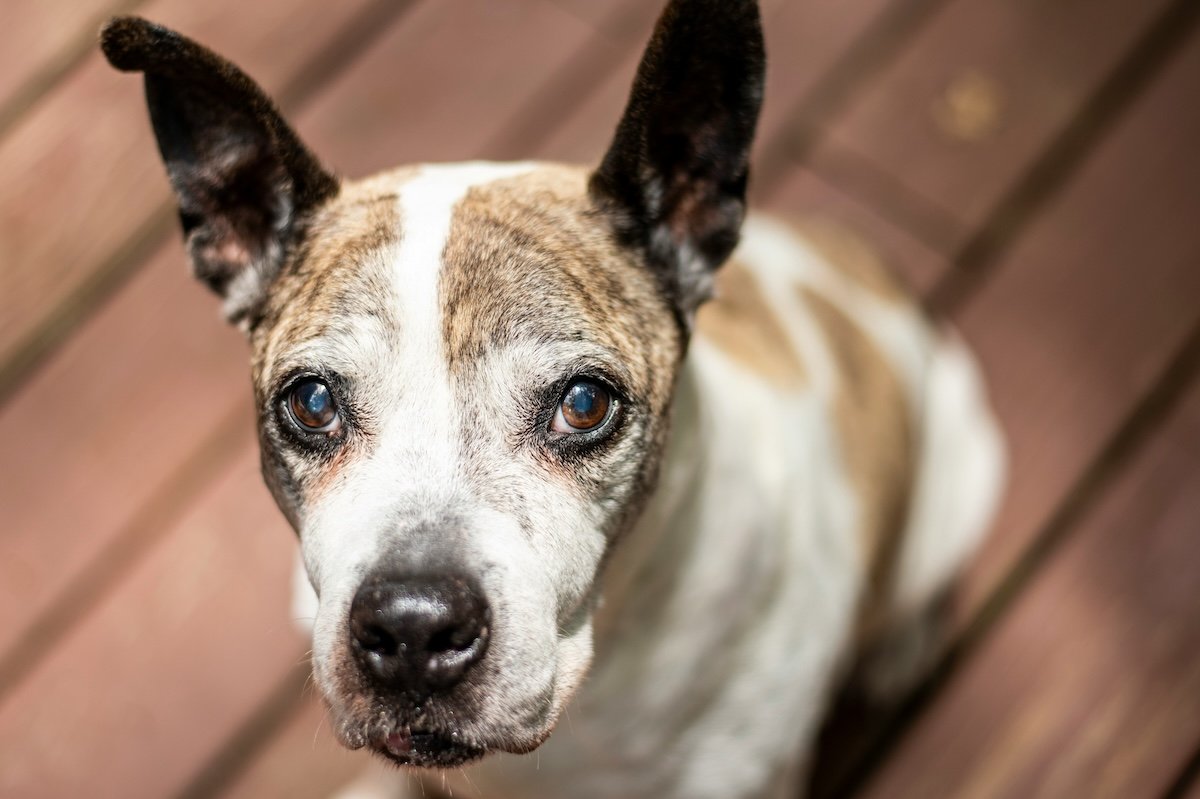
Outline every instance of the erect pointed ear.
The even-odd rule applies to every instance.
[[[119,70],[143,72],[148,106],[158,145],[177,198],[188,250],[196,276],[224,298],[227,317],[243,325],[252,326],[268,288],[302,234],[306,215],[338,191],[338,183],[303,145],[261,89],[234,65],[174,31],[138,18],[120,17],[110,20],[101,31],[101,46],[108,61]]]
[[[712,274],[736,246],[744,213],[749,154],[762,100],[765,58],[760,19],[756,0],[672,0],[664,11],[641,62],[626,109],[611,146],[589,184],[593,200],[608,214],[622,242],[643,250],[688,328],[697,306],[711,294]]]

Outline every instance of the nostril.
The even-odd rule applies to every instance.
[[[380,625],[365,625],[356,637],[363,649],[369,652],[386,657],[390,657],[396,655],[399,649],[398,641]]]
[[[437,631],[429,638],[427,649],[431,654],[450,653],[469,649],[488,633],[486,626],[480,626],[470,623],[466,625],[455,625]]]

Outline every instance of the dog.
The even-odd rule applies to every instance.
[[[925,315],[900,283],[826,227],[805,233],[745,210],[749,155],[763,93],[765,56],[759,13],[754,0],[671,0],[657,23],[610,147],[595,170],[541,162],[417,164],[356,181],[339,179],[320,164],[257,85],[235,66],[175,32],[134,17],[115,18],[101,31],[102,50],[117,70],[142,72],[152,126],[173,188],[194,274],[222,298],[224,313],[249,339],[264,479],[299,538],[303,564],[316,596],[312,668],[340,743],[399,764],[392,795],[446,781],[456,796],[716,798],[797,796],[802,786],[815,732],[833,694],[852,671],[880,692],[911,684],[936,649],[936,608],[987,529],[1003,481],[1004,447],[973,358],[953,331]]]

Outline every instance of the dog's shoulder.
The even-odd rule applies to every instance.
[[[781,404],[790,396],[806,397],[821,409],[835,435],[840,470],[856,501],[862,566],[869,575],[884,558],[879,555],[901,534],[918,457],[917,447],[928,363],[941,335],[875,249],[850,229],[824,220],[791,225],[764,216],[751,214],[746,223],[741,244],[717,278],[715,298],[697,317],[697,337],[748,380],[778,390]]]

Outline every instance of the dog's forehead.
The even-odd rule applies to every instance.
[[[620,355],[640,382],[648,380],[647,370],[667,368],[676,354],[677,332],[669,309],[650,272],[628,251],[618,245],[588,199],[584,169],[542,165],[526,173],[472,187],[456,205],[443,257],[440,300],[446,356],[453,371],[467,369],[484,354],[524,341],[549,346],[589,345]]]
[[[347,361],[396,350],[395,341],[420,333],[429,348],[436,348],[452,374],[469,373],[484,355],[527,342],[557,350],[574,343],[619,356],[637,383],[650,387],[654,373],[669,373],[680,352],[674,319],[650,272],[618,244],[587,198],[585,169],[545,164],[464,164],[409,167],[343,186],[341,193],[314,218],[306,247],[276,286],[256,340],[256,373],[267,383],[315,348],[321,357]],[[436,342],[428,335],[436,327]]]
[[[346,182],[337,196],[312,218],[304,246],[273,286],[261,320],[252,334],[255,380],[260,384],[274,379],[299,350],[313,343],[330,343],[362,335],[363,325],[369,325],[377,335],[388,336],[398,323],[391,261],[404,229],[399,202],[399,189],[417,174],[417,167],[408,167],[359,182]]]

